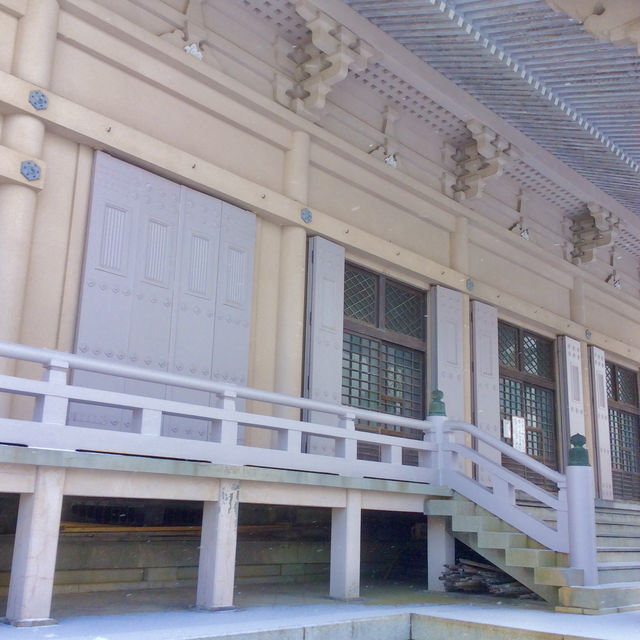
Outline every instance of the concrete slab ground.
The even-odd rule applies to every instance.
[[[291,640],[476,640],[484,638],[495,640],[571,640],[581,638],[604,640],[634,640],[640,637],[640,611],[596,616],[557,613],[543,602],[502,599],[462,594],[438,594],[415,587],[394,584],[374,585],[363,588],[363,597],[356,602],[338,602],[328,598],[326,584],[305,584],[300,585],[240,585],[236,591],[236,609],[229,611],[196,611],[190,608],[195,599],[195,590],[190,588],[62,594],[55,596],[53,614],[59,621],[55,626],[17,628],[0,625],[0,640]]]

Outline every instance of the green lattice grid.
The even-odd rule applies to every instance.
[[[611,455],[613,470],[636,473],[640,472],[639,452],[640,454],[639,416],[612,408],[609,408],[609,418]]]
[[[342,399],[345,404],[378,411],[420,419],[424,417],[423,398],[423,354],[413,350],[345,332],[344,339],[342,377]]]
[[[518,368],[518,332],[516,328],[499,322],[499,334],[498,338],[499,348],[499,360],[501,364],[516,369]]]
[[[387,282],[385,294],[385,328],[407,335],[419,338],[423,337],[424,318],[422,302],[423,298],[422,294]]]
[[[369,324],[375,325],[377,320],[376,302],[377,300],[377,279],[375,275],[356,269],[347,265],[345,269],[344,312],[345,316],[363,321]]]
[[[522,370],[527,373],[549,379],[553,379],[553,350],[551,342],[529,334],[524,334],[522,340]]]

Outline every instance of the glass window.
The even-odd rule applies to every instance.
[[[426,340],[425,316],[426,294],[422,291],[347,263],[345,270],[345,286],[344,309],[345,321],[342,378],[342,400],[344,404],[396,415],[425,419],[425,374]],[[360,423],[357,428],[387,433],[402,432],[402,436],[421,438],[422,432],[409,429],[392,428],[370,423]],[[359,458],[364,459],[379,459],[378,446],[359,446]]]
[[[609,425],[614,499],[640,501],[640,415],[637,372],[606,362],[606,375],[609,415]]]
[[[552,468],[557,469],[557,433],[556,420],[553,341],[500,321],[498,329],[500,376],[500,399],[501,419],[509,422],[512,437],[502,437],[507,443],[514,445],[519,438],[527,454]],[[534,481],[544,484],[540,477],[505,458],[504,464]],[[515,434],[517,422],[514,418],[524,418],[524,434]]]

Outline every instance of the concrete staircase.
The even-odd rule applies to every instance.
[[[598,559],[599,584],[608,584],[640,581],[640,508],[636,509],[623,506],[601,506],[596,506],[596,527]],[[522,505],[527,512],[552,524],[554,523],[551,511],[545,507],[532,504]]]
[[[597,510],[597,526],[599,586],[584,587],[582,570],[570,569],[568,556],[545,548],[537,542],[457,493],[450,499],[428,499],[425,503],[425,514],[433,516],[444,516],[450,518],[451,532],[455,537],[543,598],[559,610],[580,613],[607,613],[640,609],[640,512],[601,508]],[[535,505],[524,505],[526,510],[537,517],[551,520],[551,512],[547,508]]]

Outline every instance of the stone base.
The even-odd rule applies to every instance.
[[[0,619],[3,624],[5,624],[17,627],[28,627],[43,626],[54,625],[58,624],[57,619],[51,618],[18,619],[10,619],[6,617]]]

